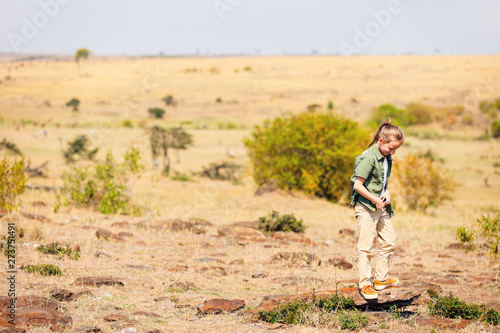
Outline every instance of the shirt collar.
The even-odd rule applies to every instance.
[[[373,144],[371,148],[373,149],[376,156],[377,160],[380,160],[379,161],[384,159],[384,157],[381,153],[376,144],[377,143]],[[391,155],[387,155],[387,159],[388,161],[392,160],[392,159]]]

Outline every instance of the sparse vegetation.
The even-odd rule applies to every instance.
[[[162,119],[164,117],[165,111],[164,109],[158,108],[152,108],[148,109],[149,116],[152,118],[158,119]]]
[[[4,138],[3,139],[0,143],[0,151],[4,150],[8,152],[13,155],[18,155],[22,156],[23,155],[22,153],[15,143],[11,142]]]
[[[254,179],[259,186],[268,183],[274,183],[279,187],[286,190],[298,190],[336,202],[343,198],[347,199],[350,186],[349,177],[352,172],[352,164],[355,158],[368,146],[369,134],[355,122],[331,113],[316,113],[304,112],[296,115],[289,115],[277,118],[267,127],[256,127],[250,138],[245,138],[244,143],[248,149],[253,166],[253,172]]]
[[[496,325],[499,323],[500,319],[498,311],[489,308],[484,305],[470,304],[455,297],[450,292],[449,296],[440,296],[439,293],[432,289],[428,289],[428,293],[434,302],[429,305],[429,309],[432,315],[448,318],[457,318],[481,321],[492,325]]]
[[[334,105],[332,101],[329,101],[327,107],[328,110],[332,110],[334,109]]]
[[[180,181],[186,181],[184,182],[190,181],[194,181],[192,177],[189,174],[176,171],[174,171],[174,175],[170,178],[173,180]]]
[[[164,101],[167,106],[176,106],[177,104],[177,103],[174,99],[172,95],[168,95],[166,96],[161,100]]]
[[[468,229],[464,227],[458,227],[456,230],[456,234],[458,239],[461,244],[463,244],[464,248],[468,251],[474,250],[476,248],[473,242],[475,238],[475,236],[474,232],[468,231]]]
[[[259,229],[266,233],[278,231],[290,232],[303,233],[306,227],[303,223],[302,219],[298,220],[293,214],[285,214],[280,216],[279,212],[273,211],[266,217],[259,217]]]
[[[80,258],[80,252],[81,251],[72,249],[69,245],[65,247],[61,247],[56,241],[56,243],[52,243],[47,245],[41,245],[36,248],[36,250],[42,253],[56,255],[60,258],[67,256],[71,259],[72,259],[76,260]]]
[[[0,209],[9,211],[17,208],[19,204],[19,197],[25,190],[25,185],[27,178],[24,172],[24,159],[19,160],[12,160],[8,158],[3,158],[0,162]]]
[[[58,266],[47,264],[42,264],[38,265],[26,265],[24,266],[24,270],[29,273],[37,273],[43,276],[62,275],[62,271],[61,270]]]
[[[204,167],[200,174],[202,177],[206,177],[215,180],[222,180],[235,182],[239,182],[240,178],[239,173],[241,169],[241,166],[233,162],[222,161],[224,162],[217,162],[211,163],[208,167]]]
[[[394,106],[390,104],[384,104],[375,109],[374,114],[368,124],[373,128],[377,128],[386,119],[390,117],[392,124],[399,126],[406,127],[411,123],[411,118],[409,114],[405,110],[399,109]]]
[[[219,97],[217,98],[216,98],[215,102],[218,103],[222,103],[222,99],[223,98]]]
[[[423,153],[410,153],[402,160],[398,160],[394,163],[395,169],[395,177],[401,186],[403,200],[407,205],[410,210],[419,210],[424,212],[431,206],[436,207],[442,204],[444,201],[452,199],[451,195],[456,185],[452,178],[442,166],[442,162],[430,151]]]
[[[276,323],[293,324],[315,326],[338,326],[342,329],[357,330],[367,324],[368,320],[365,316],[355,310],[354,299],[345,297],[341,294],[337,294],[327,297],[317,297],[313,294],[310,300],[299,300],[282,305],[278,305],[274,311],[259,311],[259,319],[269,323]]]
[[[492,137],[497,138],[499,138],[500,136],[500,121],[498,120],[496,120],[492,122],[491,127],[491,132]]]
[[[122,124],[123,127],[129,128],[133,128],[133,124],[131,120],[124,120]]]
[[[72,98],[71,100],[66,103],[67,108],[68,107],[72,107],[74,112],[78,112],[79,111],[78,108],[80,104],[80,100],[76,98]]]
[[[64,171],[62,176],[63,186],[60,192],[57,196],[58,200],[55,210],[57,212],[62,205],[70,205],[78,207],[87,207],[98,210],[104,214],[113,214],[118,212],[138,214],[140,212],[139,208],[133,205],[129,196],[127,186],[127,181],[132,173],[136,173],[140,171],[140,157],[132,147],[124,154],[124,163],[119,163],[114,160],[110,150],[108,151],[105,161],[99,163],[92,168],[76,168],[74,167]]]
[[[497,213],[497,217],[491,217],[487,215],[483,215],[480,219],[477,220],[480,230],[480,236],[484,237],[490,249],[490,257],[494,259],[498,259],[500,255],[500,213]]]
[[[86,135],[79,135],[72,141],[68,143],[68,147],[66,151],[63,151],[63,155],[67,163],[71,163],[76,161],[75,159],[75,155],[79,156],[86,159],[92,160],[98,152],[98,148],[90,149],[89,147],[91,143],[89,139]]]
[[[149,130],[150,136],[150,142],[153,160],[155,167],[159,164],[158,158],[162,156],[163,164],[163,173],[168,175],[170,171],[170,158],[168,154],[169,148],[176,149],[186,149],[192,145],[192,135],[185,131],[182,127],[178,127],[166,129],[158,126],[154,126]]]

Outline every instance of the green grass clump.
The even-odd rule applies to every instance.
[[[59,267],[58,267],[54,265],[42,264],[40,265],[28,265],[24,266],[24,270],[29,273],[37,273],[43,276],[58,275],[62,275],[62,272]]]
[[[65,247],[66,248],[62,247],[57,243],[52,243],[48,245],[41,245],[35,249],[41,253],[57,255],[60,257],[67,256],[72,259],[76,260],[80,258],[80,252],[69,247],[69,245]]]
[[[337,320],[339,325],[343,328],[352,329],[357,329],[367,324],[366,317],[354,311],[347,310],[355,310],[355,305],[354,300],[341,294],[337,294],[327,297],[315,297],[313,293],[312,299],[305,301],[301,300],[277,306],[275,310],[269,311],[259,311],[259,319],[269,323],[299,324],[316,326]],[[331,316],[332,313],[337,313],[337,316]]]
[[[427,292],[434,301],[428,306],[432,315],[445,317],[448,318],[457,318],[482,321],[492,325],[497,325],[500,321],[499,312],[490,308],[483,304],[470,304],[455,297],[451,294],[448,296],[441,296],[435,290],[429,289]]]
[[[303,233],[306,227],[303,223],[302,219],[298,219],[292,214],[285,214],[280,216],[279,212],[273,211],[266,217],[260,217],[258,226],[260,230],[267,233],[270,232],[280,231],[289,232]]]

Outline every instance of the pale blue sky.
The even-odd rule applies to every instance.
[[[500,1],[494,0],[253,0],[0,0],[0,52],[60,54],[73,54],[79,48],[85,47],[97,55],[156,55],[162,52],[167,55],[192,54],[210,55],[227,54],[323,54],[400,54],[404,53],[425,54],[500,54]]]

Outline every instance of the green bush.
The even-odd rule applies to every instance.
[[[431,151],[424,153],[413,153],[409,154],[402,160],[395,161],[395,177],[401,186],[403,201],[406,202],[410,210],[420,210],[425,212],[428,207],[432,206],[436,207],[442,204],[444,201],[452,199],[451,194],[454,190],[456,185],[451,177],[441,165],[443,162],[436,158]]]
[[[490,118],[492,118],[496,117],[496,116],[500,110],[500,99],[497,99],[493,101],[487,100],[481,100],[479,104],[479,110]]]
[[[149,116],[152,118],[160,119],[164,117],[165,112],[166,111],[160,108],[151,108],[149,109],[148,110]]]
[[[326,297],[317,297],[313,294],[312,298],[308,300],[300,300],[277,306],[274,310],[268,311],[259,311],[259,319],[272,324],[276,323],[293,324],[315,324],[311,317],[315,317],[318,314],[337,312],[340,312],[344,310],[355,310],[355,304],[354,300],[341,294],[337,294]],[[349,316],[350,320],[347,320],[348,316],[343,313],[340,314],[346,318],[341,320],[346,326],[348,321],[352,321],[352,316]]]
[[[266,217],[259,217],[259,223],[258,228],[262,231],[266,233],[278,231],[290,232],[303,233],[306,227],[304,225],[302,219],[298,220],[296,218],[293,214],[287,214],[280,216],[279,212],[273,211]]]
[[[380,124],[386,120],[387,118],[391,118],[391,123],[398,126],[406,127],[411,124],[412,118],[409,113],[405,110],[398,109],[394,106],[390,104],[385,104],[380,106],[375,110],[374,114],[368,124],[373,128],[378,128]]]
[[[359,330],[363,327],[369,323],[368,318],[364,315],[356,310],[346,311],[348,310],[342,310],[338,312],[337,318],[339,325],[342,330],[346,329],[351,331],[355,331]]]
[[[24,270],[29,273],[37,273],[43,276],[58,275],[62,275],[62,272],[59,267],[55,266],[56,265],[40,264],[42,265],[26,265],[24,266]]]
[[[481,234],[485,239],[490,248],[490,257],[497,259],[500,254],[499,248],[500,244],[500,213],[498,213],[496,217],[491,217],[487,215],[482,216],[481,218],[477,220],[480,228]]]
[[[137,173],[141,170],[140,163],[140,156],[135,148],[131,148],[124,154],[124,162],[119,163],[114,160],[110,150],[108,151],[105,161],[99,163],[92,168],[72,168],[64,171],[62,175],[63,185],[61,191],[57,194],[58,202],[56,206],[55,211],[59,209],[61,205],[70,205],[78,207],[88,207],[96,209],[105,214],[112,214],[121,211],[124,213],[139,213],[138,208],[131,204],[126,185],[131,174]]]
[[[80,111],[78,109],[80,102],[77,98],[72,98],[71,100],[66,103],[67,108],[68,107],[72,107],[74,112]]]
[[[85,135],[79,135],[72,141],[68,143],[68,149],[65,151],[63,151],[63,155],[66,161],[66,163],[70,163],[75,162],[75,155],[79,156],[86,159],[92,160],[98,152],[98,148],[92,149],[89,148],[90,144],[89,138]]]
[[[471,232],[466,229],[468,228],[462,227],[458,227],[456,230],[456,235],[460,243],[462,243],[466,250],[470,251],[475,249],[473,242],[475,238],[475,236],[474,232]]]
[[[5,210],[12,210],[17,208],[19,204],[18,198],[24,191],[27,178],[24,172],[24,159],[18,160],[11,160],[7,158],[3,158],[0,162],[0,209]]]
[[[498,120],[494,120],[491,125],[491,129],[492,137],[497,138],[499,138],[500,136],[500,121]]]
[[[80,252],[81,251],[72,249],[69,245],[64,248],[65,247],[61,247],[56,241],[56,243],[52,243],[48,245],[41,245],[36,248],[36,250],[42,253],[56,255],[60,258],[64,256],[68,256],[70,258],[75,260],[80,258]]]
[[[259,186],[268,183],[273,183],[284,190],[298,190],[336,202],[343,198],[347,199],[350,187],[349,178],[355,158],[367,147],[369,140],[369,133],[354,122],[343,117],[334,115],[330,112],[323,113],[315,112],[305,112],[295,115],[289,115],[277,118],[263,127],[257,126],[251,137],[244,140],[253,166],[253,178]]]
[[[122,124],[123,127],[129,128],[133,128],[133,124],[131,120],[124,120]]]
[[[166,96],[161,100],[164,101],[167,106],[175,106],[177,103],[174,99],[172,95],[167,95],[169,96]]]
[[[432,315],[445,317],[448,318],[457,318],[482,321],[492,325],[497,325],[500,319],[498,311],[489,308],[484,305],[472,304],[467,303],[454,296],[450,293],[449,296],[441,296],[435,291],[429,288],[428,293],[434,301],[429,305],[429,309]]]

